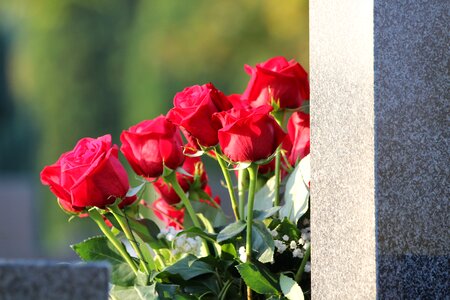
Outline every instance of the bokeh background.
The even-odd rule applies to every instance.
[[[139,122],[166,113],[171,106],[174,94],[187,86],[212,82],[226,94],[243,92],[249,78],[243,70],[244,63],[252,65],[278,55],[296,59],[308,70],[308,0],[259,1],[255,0],[225,1],[192,0],[188,1],[100,0],[0,0],[0,257],[13,258],[34,258],[75,259],[70,249],[70,245],[98,232],[88,219],[74,219],[68,223],[69,216],[60,210],[53,196],[40,184],[39,173],[43,166],[55,162],[60,154],[73,148],[77,140],[85,136],[96,137],[110,132],[117,144],[121,130]]]

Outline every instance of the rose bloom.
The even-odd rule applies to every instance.
[[[215,146],[218,142],[217,131],[212,125],[211,118],[214,113],[230,109],[232,105],[228,98],[211,83],[209,83],[201,86],[196,85],[186,88],[181,92],[177,93],[174,98],[174,106],[167,115],[168,119],[175,124],[184,128],[188,133],[190,138],[194,138],[201,146]]]
[[[216,121],[220,123],[222,128],[218,130],[219,143],[224,155],[228,157],[231,161],[238,162],[255,162],[267,158],[272,155],[283,140],[286,135],[275,120],[269,113],[272,108],[268,104],[254,109],[233,109],[228,111],[215,114]]]
[[[176,177],[177,180],[184,192],[186,192],[192,188],[195,189],[202,189],[206,186],[207,182],[207,176],[205,171],[204,166],[199,157],[186,157],[182,167],[187,173],[193,175],[190,176],[177,172]],[[164,200],[170,204],[175,204],[180,202],[180,198],[172,187],[163,180],[163,178],[160,178],[156,181],[152,183],[155,189],[161,196]],[[198,175],[198,178],[194,177]]]
[[[300,160],[310,153],[310,115],[302,112],[295,112],[290,118],[287,126],[288,132],[288,136],[291,146],[291,148],[287,155],[289,163],[293,166]]]
[[[163,221],[167,226],[171,226],[178,230],[183,229],[184,215],[184,209],[177,209],[169,204],[163,199],[159,198],[152,203],[152,209],[156,217]]]
[[[59,203],[63,209],[69,212],[78,213],[87,207],[93,206],[102,208],[115,202],[117,198],[124,198],[129,188],[129,184],[126,171],[118,159],[118,149],[117,145],[112,145],[110,135],[106,135],[96,139],[92,138],[83,138],[76,145],[74,149],[61,155],[57,162],[44,168],[40,175],[41,181],[44,185],[48,185],[50,189],[57,197]],[[124,202],[128,205],[133,199],[127,198]]]
[[[184,159],[181,135],[178,129],[162,115],[152,120],[147,120],[129,128],[127,131],[123,131],[120,138],[122,143],[121,149],[120,149],[135,172],[137,174],[146,178],[154,178],[163,174],[164,166],[174,170],[183,163]]]
[[[257,107],[266,104],[271,105],[272,99],[279,103],[280,108],[296,109],[301,107],[303,101],[309,98],[309,87],[308,74],[299,63],[294,60],[287,61],[284,57],[275,57],[256,65],[254,68],[246,65],[245,70],[251,77],[246,89],[241,98],[245,100],[253,107]]]

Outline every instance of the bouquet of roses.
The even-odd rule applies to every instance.
[[[61,155],[57,162],[44,168],[41,173],[41,181],[51,189],[63,210],[78,217],[88,217],[96,223],[104,235],[93,237],[71,247],[85,261],[107,260],[112,267],[110,296],[114,299],[300,299],[310,295],[309,162],[310,125],[309,120],[309,83],[307,74],[297,61],[276,57],[252,67],[244,66],[251,77],[244,94],[226,96],[211,83],[186,88],[174,97],[174,106],[167,115],[144,121],[122,132],[120,150],[142,183],[130,189],[126,170],[118,159],[119,147],[112,144],[110,135],[81,139],[74,149]],[[223,186],[227,188],[233,216],[227,216],[221,209],[221,199],[213,197],[202,159],[216,160],[223,175]],[[152,185],[160,197],[155,202],[143,199],[144,189],[147,184]],[[166,228],[159,228],[153,220],[143,217],[142,212],[149,209],[166,224]]]

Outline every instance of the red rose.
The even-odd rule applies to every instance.
[[[255,68],[246,65],[245,70],[251,77],[246,89],[242,96],[243,99],[247,100],[252,107],[257,107],[266,104],[271,104],[272,99],[279,103],[280,108],[287,108],[294,109],[299,108],[304,100],[309,98],[309,86],[308,75],[301,65],[294,60],[288,61],[283,57],[274,57],[263,63],[257,64]]]
[[[242,109],[238,110],[234,109],[216,114],[215,117],[221,123],[222,127],[218,132],[219,144],[224,154],[231,160],[235,162],[253,162],[267,158],[273,154],[282,141],[285,135],[282,129],[277,123],[273,117],[268,114],[272,109],[268,104],[254,109]]]
[[[288,158],[289,162],[293,167],[297,162],[310,153],[310,120],[309,115],[302,112],[295,112],[290,118],[288,122],[288,133],[289,139],[292,145],[291,149],[288,153]]]
[[[207,184],[204,188],[204,192],[218,205],[220,206],[221,202],[221,200],[219,196],[215,196],[213,199],[211,187],[208,185]],[[211,206],[216,207],[211,201],[212,200],[206,199],[199,199],[200,202],[206,203]]]
[[[156,200],[152,204],[152,208],[155,215],[157,217],[164,222],[167,226],[171,226],[178,230],[183,229],[184,215],[184,208],[179,210],[167,203],[164,199],[161,198]]]
[[[94,206],[102,208],[115,202],[117,198],[124,198],[129,188],[129,184],[126,171],[118,159],[118,147],[111,144],[111,135],[106,135],[96,139],[90,138],[83,138],[78,142],[73,150],[65,153],[53,165],[47,166],[43,169],[40,175],[42,184],[49,186],[51,191],[56,195],[61,206],[64,210],[76,213],[81,212],[84,208]]]
[[[186,88],[181,92],[177,93],[174,98],[174,107],[168,112],[167,118],[175,124],[184,128],[201,146],[213,146],[218,143],[217,130],[211,125],[211,118],[214,113],[230,109],[232,105],[223,93],[215,88],[213,84],[209,83],[201,86],[197,85]]]
[[[121,150],[124,155],[136,174],[148,178],[154,178],[163,174],[164,166],[174,170],[183,163],[184,157],[182,150],[182,140],[178,128],[171,123],[162,115],[152,120],[146,120],[134,126],[130,127],[128,131],[123,131],[120,138],[122,143]]]
[[[199,157],[186,157],[184,163],[182,167],[187,173],[193,175],[191,176],[179,173],[176,174],[176,178],[182,189],[186,192],[191,188],[203,189],[207,183],[207,176],[202,162]],[[172,187],[163,180],[163,178],[159,178],[158,180],[153,183],[155,189],[167,203],[171,204],[175,204],[180,202],[180,198]],[[198,175],[198,178],[194,177]]]

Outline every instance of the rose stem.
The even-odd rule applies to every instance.
[[[180,198],[188,213],[194,225],[195,226],[201,229],[201,226],[196,214],[190,202],[190,201],[176,179],[176,174],[177,173],[173,172],[164,178],[170,183],[177,194]],[[208,256],[209,254],[209,249],[207,244],[205,240],[203,238],[202,240],[202,244],[204,249],[207,254]]]
[[[180,198],[190,217],[195,227],[201,228],[201,226],[196,214],[190,202],[185,193],[179,184],[176,178],[176,174],[177,173],[173,172],[168,175],[168,176],[164,177],[167,182],[170,183],[177,194]]]
[[[277,148],[275,158],[275,191],[274,206],[279,206],[280,198],[279,192],[280,188],[281,174],[281,145]],[[283,110],[281,114],[278,113],[274,114],[274,118],[278,124],[283,128],[283,124],[285,113]],[[277,212],[275,216],[278,216],[278,212]]]
[[[308,247],[306,250],[304,255],[300,266],[295,276],[295,281],[299,283],[301,281],[305,266],[310,256],[311,245],[310,243]]]
[[[122,211],[118,206],[119,205],[111,205],[113,206],[109,206],[109,208],[111,212],[116,219],[136,253],[139,258],[142,262],[145,272],[149,276],[151,272],[148,265],[149,264],[153,270],[155,268],[154,262],[151,257],[149,258],[145,258],[144,260],[144,255],[139,247],[133,234],[130,230],[129,225],[124,222],[122,218],[126,218],[126,217]]]
[[[244,214],[245,206],[245,189],[244,184],[247,177],[247,170],[245,169],[240,169],[238,172],[238,186],[239,206],[239,215],[243,217],[245,213]]]
[[[257,177],[257,173],[258,165],[252,164],[248,169],[250,183],[249,186],[248,196],[247,209],[247,218],[246,223],[247,221],[246,234],[246,250],[247,262],[251,262],[252,258],[252,232],[253,214],[254,198],[256,186]],[[247,299],[252,299],[251,290],[248,286],[247,289]]]
[[[217,149],[216,152],[216,157],[222,171],[224,178],[225,179],[229,194],[234,215],[235,215],[236,220],[240,220],[244,216],[239,217],[238,207],[237,202],[234,191],[233,192],[233,187],[230,175],[225,165],[225,161],[222,159],[221,154]]]
[[[279,146],[276,151],[275,160],[275,191],[274,206],[279,206],[280,197],[279,192],[280,188],[280,184],[281,156],[281,146]]]
[[[108,239],[119,252],[132,269],[135,275],[138,275],[138,269],[136,265],[126,250],[121,242],[113,234],[105,223],[102,217],[98,211],[96,210],[98,209],[93,208],[88,211],[88,213],[91,219],[98,225],[100,229],[105,235]]]

